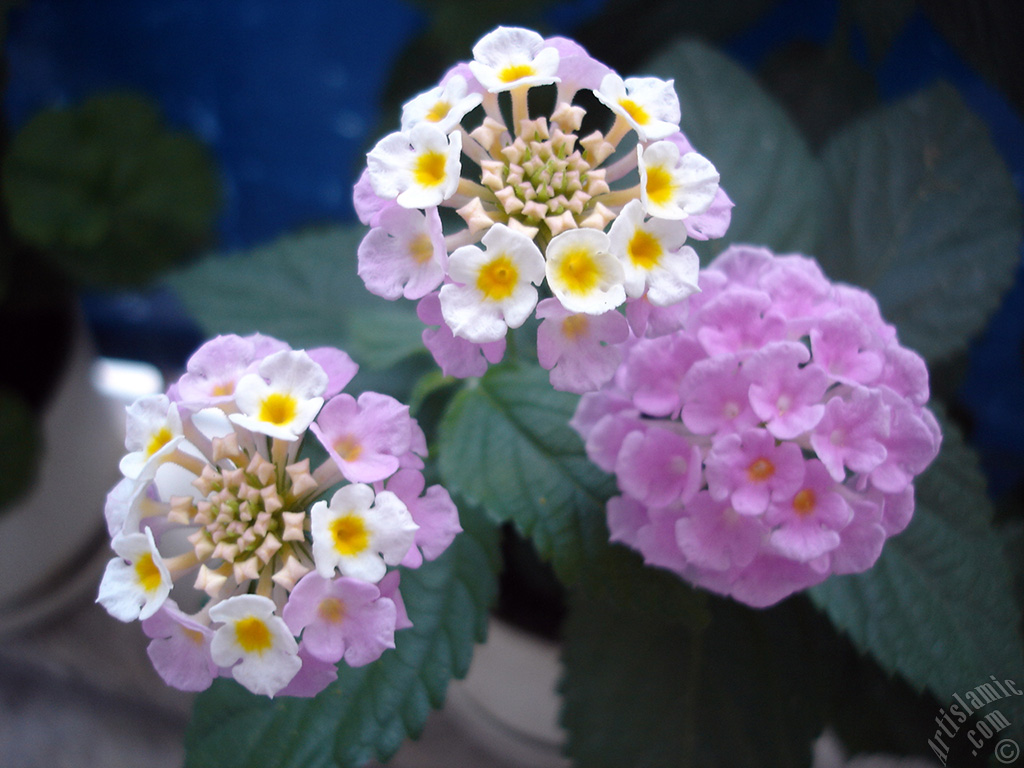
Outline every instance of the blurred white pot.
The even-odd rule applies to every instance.
[[[558,645],[523,631],[499,619],[491,617],[487,642],[476,648],[467,678],[450,684],[445,709],[466,735],[504,764],[526,768],[565,768],[571,764],[561,753],[565,735],[559,724],[561,700],[557,688],[561,673]]]
[[[119,480],[118,462],[123,450],[124,401],[114,396],[101,393],[93,381],[97,357],[83,322],[79,322],[69,361],[42,420],[43,453],[34,488],[11,507],[0,512],[0,636],[21,630],[52,615],[73,599],[95,589],[104,564],[110,557],[102,508],[107,492]]]

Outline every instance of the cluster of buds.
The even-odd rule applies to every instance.
[[[825,579],[829,574],[865,571],[875,563],[887,538],[906,528],[914,508],[913,479],[936,457],[942,437],[936,419],[925,406],[929,396],[927,368],[920,356],[898,344],[895,329],[883,321],[874,297],[862,290],[828,281],[814,260],[795,255],[777,257],[764,249],[733,246],[700,273],[702,292],[689,301],[689,315],[679,330],[663,337],[630,339],[612,386],[583,396],[573,421],[593,462],[616,475],[620,495],[608,502],[607,515],[612,538],[641,552],[648,564],[669,569],[697,585],[760,608]]]
[[[436,87],[413,98],[403,109],[401,130],[385,137],[367,154],[368,164],[355,189],[355,206],[362,222],[371,228],[358,249],[358,271],[369,291],[385,298],[418,300],[418,315],[427,324],[423,340],[446,375],[477,376],[503,357],[508,329],[519,327],[534,314],[544,321],[538,335],[538,356],[556,388],[580,392],[595,389],[610,378],[619,360],[617,346],[630,332],[655,332],[646,320],[652,309],[676,306],[697,290],[698,258],[686,238],[721,237],[729,225],[732,203],[719,187],[719,174],[709,160],[695,152],[679,128],[680,108],[673,82],[650,77],[624,79],[565,38],[545,39],[531,30],[498,27],[473,46],[473,60],[453,66]],[[590,112],[576,101],[581,92],[592,94]],[[553,103],[551,114],[535,115],[536,103]]]
[[[372,662],[394,644],[395,630],[411,626],[400,595],[398,565],[413,569],[443,553],[459,531],[458,512],[442,486],[424,487],[425,437],[407,407],[388,396],[366,391],[357,398],[342,392],[358,369],[346,353],[328,347],[302,352],[268,336],[219,336],[203,345],[189,360],[185,374],[163,395],[143,397],[127,408],[126,449],[121,465],[122,481],[109,493],[105,513],[114,552],[100,586],[98,602],[121,621],[142,620],[154,668],[169,685],[191,692],[206,689],[217,676],[230,676],[258,695],[313,696],[336,678],[340,660],[354,667]],[[317,439],[303,445],[308,431]]]

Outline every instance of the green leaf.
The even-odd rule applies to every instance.
[[[852,125],[828,143],[822,155],[832,193],[825,220],[828,233],[818,256],[830,277],[865,287],[877,297],[886,318],[898,327],[901,341],[934,363],[964,349],[971,338],[980,331],[1010,285],[1020,259],[1021,207],[1011,178],[980,119],[973,115],[951,87],[942,83]]]
[[[138,285],[190,257],[209,240],[220,202],[220,183],[210,154],[194,137],[165,128],[154,106],[139,96],[126,93],[113,93],[95,97],[75,108],[45,110],[33,118],[15,136],[4,160],[3,187],[14,231],[75,280],[92,284]]]
[[[822,181],[820,165],[783,108],[760,87],[752,76],[720,52],[698,42],[682,42],[670,48],[649,63],[644,70],[664,78],[674,78],[682,109],[681,127],[696,150],[707,157],[720,172],[722,187],[734,202],[732,222],[725,237],[710,244],[716,253],[732,242],[764,245],[779,253],[793,251],[812,253],[817,249]]]
[[[809,591],[813,599],[839,629],[847,633],[859,649],[872,655],[889,673],[899,673],[916,687],[929,689],[941,702],[951,702],[951,697],[988,681],[991,674],[1000,679],[1024,675],[1024,656],[1020,629],[1021,611],[1015,600],[1002,540],[991,526],[991,511],[977,457],[951,423],[943,422],[944,443],[938,459],[915,483],[916,507],[910,526],[887,543],[876,565],[863,574],[835,576]],[[1018,698],[999,703],[1016,728],[1024,727],[1024,707]]]
[[[361,226],[289,235],[267,245],[227,255],[213,255],[187,269],[170,276],[167,281],[181,299],[189,313],[211,334],[237,333],[241,335],[257,332],[277,337],[296,347],[310,347],[339,344],[346,336],[350,319],[357,308],[366,306],[372,298],[356,275],[356,249],[364,231]]]
[[[603,550],[608,538],[604,509],[605,500],[614,492],[613,480],[588,461],[581,438],[567,425],[579,398],[550,388],[547,373],[536,366],[517,368],[501,366],[491,368],[483,378],[473,381],[455,397],[441,425],[439,440],[439,466],[445,483],[485,509],[498,522],[512,522],[523,536],[530,538],[541,557],[551,562],[559,578],[566,583],[576,582],[587,559]]]
[[[708,593],[693,587],[668,570],[646,565],[639,553],[623,545],[608,543],[605,548],[586,561],[579,584],[580,590],[586,592],[588,599],[606,602],[617,608],[627,608],[631,611],[645,613],[663,623],[677,623],[698,629],[704,627],[710,620],[707,605]]]
[[[489,609],[497,590],[498,544],[496,528],[470,509],[460,504],[460,517],[464,530],[440,558],[415,570],[402,570],[401,593],[414,627],[396,632],[396,649],[387,651],[378,661],[357,669],[341,664],[338,681],[313,699],[280,698],[273,700],[252,695],[232,681],[221,680],[198,697],[186,739],[187,768],[324,768],[336,766],[356,768],[372,759],[385,760],[397,750],[404,739],[420,733],[431,707],[440,708],[450,679],[464,676],[468,670],[474,643],[484,638]]]
[[[646,613],[575,596],[564,629],[563,723],[569,734],[568,751],[576,764],[594,768],[725,768],[810,766],[812,740],[819,735],[826,721],[831,655],[827,640],[835,637],[826,623],[801,600],[791,600],[766,611],[755,611],[720,598],[710,598],[711,619],[706,628],[689,627]]]
[[[419,319],[410,303],[404,302],[400,304],[393,303],[361,312],[351,318],[350,333],[350,353],[357,359],[369,366],[382,369],[387,368],[417,354],[427,353],[422,341],[424,325]]]

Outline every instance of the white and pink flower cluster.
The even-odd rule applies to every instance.
[[[255,694],[313,696],[337,677],[337,664],[366,665],[394,646],[395,630],[411,626],[400,594],[398,564],[411,569],[442,554],[460,530],[457,511],[447,491],[424,481],[425,437],[407,407],[388,396],[366,391],[357,398],[342,392],[358,368],[344,352],[330,347],[301,351],[271,337],[227,335],[208,341],[189,360],[185,374],[163,395],[144,397],[127,408],[126,455],[121,462],[122,481],[109,493],[105,513],[114,552],[100,586],[98,602],[120,621],[141,620],[155,669],[169,685],[191,692],[206,689],[217,676],[230,676]],[[310,431],[317,440],[303,445]]]
[[[649,564],[670,569],[694,584],[758,607],[770,605],[833,574],[865,571],[878,559],[885,539],[906,528],[914,507],[913,479],[936,457],[941,438],[937,421],[925,405],[929,395],[927,368],[920,356],[898,344],[895,329],[883,321],[873,296],[857,288],[829,282],[814,260],[798,255],[776,256],[765,249],[733,246],[700,274],[702,292],[689,300],[689,315],[676,332],[655,338],[630,338],[613,382],[602,391],[583,395],[572,424],[585,440],[589,458],[616,477],[621,494],[608,502],[607,513],[612,539],[638,550]]]
[[[520,327],[534,314],[544,321],[538,337],[538,356],[556,388],[580,392],[595,389],[610,378],[619,360],[618,344],[629,334],[620,306],[671,307],[695,292],[699,261],[686,239],[720,237],[730,224],[732,203],[719,186],[719,174],[708,160],[695,151],[679,128],[680,106],[673,82],[652,77],[622,78],[567,38],[545,38],[527,29],[498,27],[473,46],[473,60],[452,67],[436,87],[413,98],[403,109],[401,129],[377,142],[355,190],[355,206],[362,222],[371,228],[358,249],[358,271],[369,291],[385,298],[417,300],[419,317],[428,327],[422,339],[446,375],[477,376],[504,356],[507,330]],[[545,99],[551,105],[550,114],[535,114]],[[585,94],[589,110],[576,101]]]

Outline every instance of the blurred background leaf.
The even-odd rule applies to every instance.
[[[687,41],[668,46],[663,53],[648,62],[642,70],[663,78],[674,78],[682,109],[682,128],[696,150],[710,159],[721,174],[721,184],[735,204],[730,228],[723,238],[705,243],[690,241],[705,257],[719,252],[732,243],[748,243],[769,246],[778,253],[797,251],[814,254],[819,238],[819,203],[823,192],[820,166],[799,131],[782,106],[759,85],[753,76],[724,54],[701,42]]]
[[[140,96],[125,92],[101,94],[74,108],[42,110],[12,138],[3,166],[3,191],[14,233],[73,279],[87,285],[141,285],[158,273],[195,255],[201,247],[209,244],[220,201],[220,182],[212,158],[200,142],[188,135],[166,129],[154,104]]]
[[[803,600],[793,600],[764,611],[752,611],[729,600],[712,597],[708,600],[710,620],[705,627],[689,627],[671,619],[575,595],[566,624],[563,657],[565,666],[563,723],[569,731],[568,752],[576,765],[598,768],[754,768],[763,766],[805,768],[811,764],[811,743],[821,732],[829,716],[830,687],[838,679],[830,627]]]
[[[833,138],[822,151],[831,195],[826,196],[825,230],[829,236],[821,240],[820,259],[828,276],[860,286],[875,294],[886,320],[898,326],[901,341],[933,363],[964,349],[985,324],[1012,283],[1020,260],[1021,206],[1009,172],[993,146],[985,125],[967,109],[951,86],[940,84],[856,122]]]

